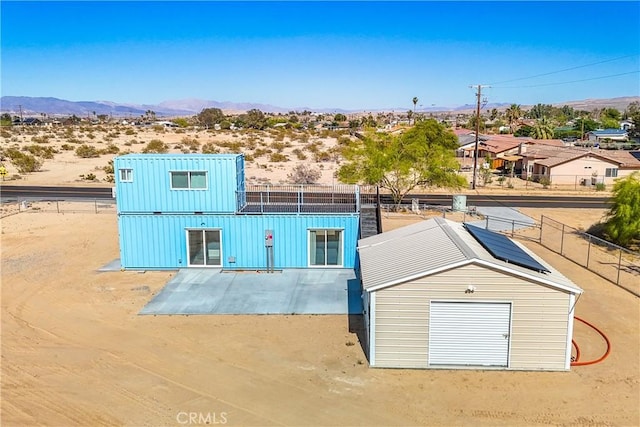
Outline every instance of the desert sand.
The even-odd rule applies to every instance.
[[[67,426],[292,425],[433,426],[640,425],[640,306],[636,297],[533,242],[522,241],[585,290],[576,307],[576,314],[603,329],[612,342],[612,354],[600,364],[573,368],[567,373],[369,369],[362,345],[361,318],[344,316],[141,316],[137,314],[175,272],[96,272],[100,267],[118,258],[117,218],[113,209],[85,210],[64,209],[62,214],[44,204],[2,218],[1,251],[1,425],[6,426]],[[162,138],[174,153],[185,149],[184,139],[216,143],[222,153],[238,151],[232,141],[241,141],[242,150],[251,155],[246,174],[249,183],[282,183],[295,163],[311,164],[323,171],[321,183],[332,184],[337,161],[313,153],[330,151],[339,141],[337,136],[284,136],[274,133],[157,132],[138,128],[132,136],[123,129],[117,133],[76,131],[73,137],[99,149],[114,143],[122,151],[138,152],[152,139]],[[103,168],[115,153],[84,160],[60,147],[69,140],[50,130],[2,136],[2,147],[31,145],[33,136],[53,135],[45,144],[61,151],[43,164],[43,170],[4,184],[33,185],[109,185]],[[543,214],[583,229],[602,218],[603,210],[545,210]],[[584,360],[595,359],[604,352],[603,339],[578,323],[574,332]],[[386,230],[421,218],[409,216],[385,218]],[[261,148],[288,156],[289,162],[269,162],[269,153],[258,156]],[[538,220],[542,212],[527,208],[523,212]],[[96,181],[82,180],[79,175],[96,174]],[[5,162],[10,176],[17,174],[10,162]],[[299,148],[307,159],[299,159],[294,149]]]
[[[559,373],[480,371],[370,369],[359,338],[360,319],[343,316],[141,316],[136,313],[160,290],[174,272],[96,272],[99,268],[118,257],[117,225],[114,213],[57,213],[31,210],[2,218],[2,352],[1,405],[3,426],[87,426],[110,425],[147,426],[205,425],[360,425],[365,426],[480,425],[608,425],[631,426],[640,424],[639,402],[640,309],[636,297],[530,241],[525,244],[586,290],[577,305],[576,314],[603,329],[612,342],[612,353],[604,362]],[[600,357],[605,345],[595,333],[578,324],[574,333],[584,360]],[[581,218],[596,221],[603,212],[581,211]],[[576,216],[558,213],[567,222]]]

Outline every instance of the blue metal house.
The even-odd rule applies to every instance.
[[[167,154],[131,154],[114,158],[121,264],[124,269],[174,269],[192,267],[207,267],[242,270],[298,268],[354,268],[356,264],[356,250],[359,228],[360,205],[358,187],[344,187],[338,192],[295,186],[284,188],[267,187],[251,191],[245,188],[243,155]]]

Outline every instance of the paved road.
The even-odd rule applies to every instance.
[[[592,196],[554,196],[532,195],[519,196],[513,195],[477,195],[467,195],[467,205],[479,207],[497,206],[547,208],[561,207],[572,208],[596,208],[601,209],[609,207],[608,197]],[[2,185],[0,189],[0,198],[2,202],[24,200],[60,200],[83,199],[112,199],[112,192],[111,187],[24,186]],[[410,204],[412,199],[418,199],[421,205],[431,205],[452,206],[452,195],[415,194],[406,197],[403,203]],[[281,193],[271,192],[269,196],[271,202],[294,203],[298,197],[297,193]],[[315,197],[322,203],[326,203],[327,194],[321,194],[305,193],[304,198],[305,203],[313,202]],[[260,201],[260,193],[247,194],[247,201]],[[389,195],[381,195],[382,204],[393,204]],[[352,194],[337,197],[345,203],[351,202]]]

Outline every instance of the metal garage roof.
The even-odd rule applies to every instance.
[[[462,224],[441,218],[434,218],[360,240],[358,247],[364,289],[371,291],[406,282],[471,263],[479,264],[523,277],[556,288],[575,293],[582,293],[581,289],[570,280],[547,264],[539,257],[518,242],[511,241],[525,253],[545,267],[547,272],[537,271],[496,258],[481,245]]]

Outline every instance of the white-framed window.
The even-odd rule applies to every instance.
[[[170,171],[171,179],[171,189],[176,189],[180,190],[189,189],[207,190],[207,171]]]
[[[330,266],[341,267],[343,264],[343,230],[339,229],[309,229],[309,266]]]
[[[128,169],[124,168],[126,169],[121,169],[119,170],[120,176],[120,181],[123,182],[133,182],[133,171],[132,169]]]
[[[618,169],[616,168],[606,168],[605,171],[605,177],[618,177]]]

